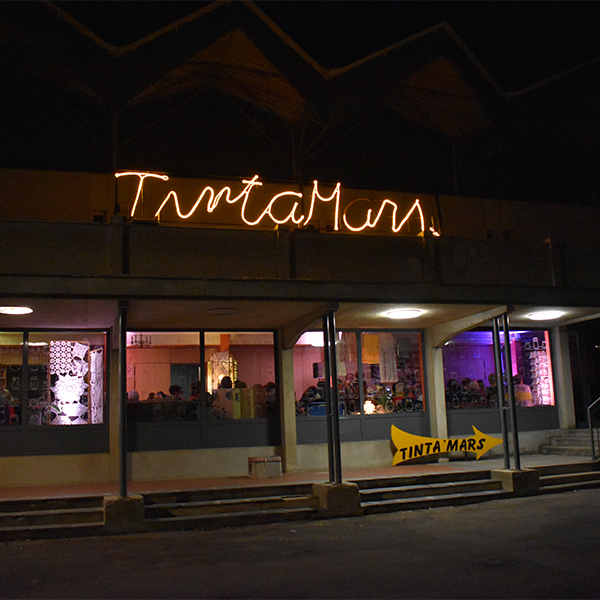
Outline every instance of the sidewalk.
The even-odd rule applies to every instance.
[[[149,481],[129,481],[127,487],[128,494],[135,494],[165,491],[180,491],[200,489],[245,487],[299,483],[313,483],[326,482],[330,479],[327,471],[308,471],[302,472],[284,473],[281,478],[251,478],[246,476],[234,477]],[[504,469],[504,458],[494,458],[475,460],[461,460],[445,462],[358,469],[342,469],[344,481],[350,480],[434,473]],[[11,500],[111,495],[119,492],[118,481],[84,485],[71,485],[36,487],[0,488],[0,501]],[[591,462],[590,458],[571,456],[531,454],[521,456],[521,468],[532,468],[537,466]],[[514,461],[511,456],[511,467],[514,468]]]

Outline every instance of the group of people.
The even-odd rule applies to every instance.
[[[137,390],[131,390],[128,394],[128,402],[155,402],[178,401],[186,401],[183,395],[183,390],[181,386],[177,385],[171,385],[169,388],[169,396],[162,391],[155,392],[150,392],[147,398],[143,400],[141,399]],[[192,396],[188,399],[192,401]]]
[[[446,402],[447,408],[463,408],[471,406],[486,406],[492,408],[498,408],[498,383],[496,373],[491,373],[488,377],[489,386],[485,386],[483,380],[477,380],[466,377],[460,383],[454,378],[448,380],[446,387]],[[522,375],[513,377],[513,387],[516,404],[520,406],[533,406],[534,404],[530,387],[524,383]],[[509,402],[506,378],[503,379],[504,384],[505,402]]]

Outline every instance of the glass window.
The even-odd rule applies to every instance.
[[[194,421],[202,419],[250,419],[277,416],[278,406],[275,378],[275,362],[273,334],[269,332],[205,332],[204,337],[204,363],[205,390],[202,389],[203,372],[200,332],[129,332],[127,344],[128,418],[132,421]]]
[[[127,332],[127,367],[128,419],[133,422],[146,421],[182,421],[197,420],[199,416],[200,396],[200,334],[196,332]]]
[[[14,333],[0,332],[0,426],[15,426],[21,423],[22,414],[23,382],[23,333]]]
[[[246,419],[274,417],[278,415],[279,405],[275,380],[275,362],[273,333],[269,332],[207,332],[205,336],[206,384],[208,395],[208,417],[223,419]]]
[[[492,331],[472,331],[459,334],[443,347],[444,374],[446,383],[446,405],[448,409],[473,408],[498,408],[498,403]],[[515,399],[518,406],[526,407],[539,406],[554,406],[555,402],[550,350],[549,331],[510,331],[511,357]],[[502,354],[503,368],[503,381],[506,385],[506,369],[503,350]],[[504,345],[504,334],[500,331],[500,342]]]
[[[364,407],[365,414],[380,414],[384,413],[424,411],[423,382],[423,373],[420,336],[419,332],[409,332],[395,333],[385,332],[383,333],[361,333],[363,387],[365,392]]]
[[[296,411],[298,415],[321,416],[326,414],[325,404],[324,377],[324,344],[322,332],[307,332],[301,336],[294,348],[294,372]],[[336,345],[337,359],[338,393],[341,415],[354,414],[360,414],[360,397],[358,379],[357,337],[355,332],[338,332],[338,341]]]
[[[416,332],[344,332],[338,332],[337,355],[338,394],[340,402],[340,415],[352,415],[361,414],[361,407],[365,414],[372,415],[396,412],[424,411],[423,384],[423,375],[420,334]],[[294,349],[294,371],[297,414],[312,416],[325,415],[324,381],[324,356],[322,332],[306,332],[298,341]]]
[[[103,423],[106,388],[106,335],[102,332],[75,332],[38,332],[29,334],[26,390],[27,402],[27,419],[29,425],[79,425]]]

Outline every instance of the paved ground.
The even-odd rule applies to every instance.
[[[587,598],[600,598],[600,539],[600,489],[550,495],[494,501],[465,507],[444,508],[305,523],[277,524],[216,531],[169,532],[125,536],[1,543],[0,547],[0,598],[108,598],[403,598]]]

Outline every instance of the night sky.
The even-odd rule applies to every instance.
[[[537,82],[600,56],[600,40],[598,34],[598,2],[486,1],[374,1],[270,0],[255,3],[318,62],[327,68],[343,66],[444,21],[448,23],[500,86],[505,91],[519,90]],[[104,40],[115,45],[131,43],[210,3],[203,1],[115,1],[55,2],[63,9]]]

